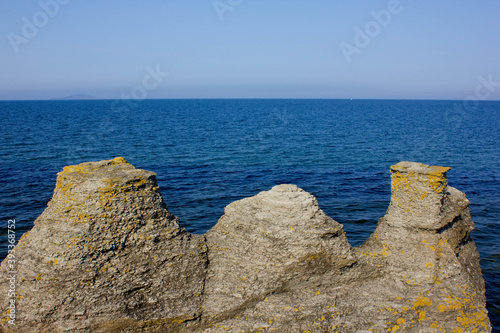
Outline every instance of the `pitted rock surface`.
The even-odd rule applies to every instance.
[[[207,279],[205,308],[207,314],[216,314],[239,308],[242,304],[263,299],[290,281],[321,274],[334,268],[338,270],[355,262],[342,226],[324,214],[313,196],[293,185],[279,185],[268,191],[262,192],[255,196],[235,202],[227,206],[224,215],[213,229],[206,234],[209,247],[210,266]]]
[[[85,332],[109,327],[119,329],[123,321],[146,321],[161,319],[172,321],[182,321],[199,317],[201,310],[201,298],[207,262],[206,246],[202,236],[189,234],[180,228],[177,218],[169,213],[159,191],[154,173],[136,169],[121,158],[112,160],[66,167],[58,176],[54,194],[46,209],[36,221],[33,229],[24,235],[16,247],[18,288],[16,327],[21,332],[34,332],[46,330],[73,332]],[[1,295],[3,304],[8,301],[6,292]],[[5,260],[1,266],[2,275],[7,269]]]
[[[228,205],[218,223],[204,235],[191,235],[180,227],[178,219],[169,212],[161,196],[154,173],[134,168],[122,158],[66,167],[58,176],[53,198],[32,229],[22,237],[15,249],[17,271],[16,326],[9,324],[9,311],[4,310],[0,330],[7,332],[365,332],[492,332],[485,306],[485,288],[479,264],[479,255],[470,234],[474,227],[469,211],[469,202],[462,192],[447,185],[446,172],[450,169],[403,161],[391,167],[392,197],[386,215],[380,219],[376,230],[362,246],[354,248],[349,245],[342,225],[325,215],[314,196],[293,185],[278,185],[253,197],[240,200]],[[0,280],[0,305],[7,310],[9,282]],[[5,259],[0,268],[3,276],[8,274],[9,268]]]

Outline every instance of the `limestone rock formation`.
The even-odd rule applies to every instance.
[[[180,228],[177,218],[168,212],[160,194],[154,173],[136,169],[121,158],[112,160],[66,167],[58,176],[54,195],[43,214],[36,220],[33,228],[21,238],[15,250],[18,282],[16,328],[20,332],[36,332],[45,330],[74,332],[103,331],[122,331],[121,327],[141,327],[160,324],[147,321],[160,319],[174,324],[199,317],[207,262],[207,248],[202,236],[189,234]],[[1,305],[8,304],[6,285],[2,279],[0,287]],[[2,277],[7,270],[5,260],[1,265]],[[4,322],[4,327],[13,328]]]
[[[371,237],[360,247],[352,248],[347,241],[342,225],[325,215],[312,195],[292,185],[280,185],[254,196],[230,204],[217,224],[204,235],[191,235],[179,226],[179,220],[169,212],[159,192],[154,173],[136,169],[121,158],[67,167],[59,174],[53,198],[30,232],[24,235],[15,249],[17,274],[16,325],[8,324],[9,314],[6,310],[0,328],[7,332],[279,332],[492,332],[485,306],[485,288],[479,265],[479,255],[469,235],[473,228],[466,197],[463,193],[447,185],[446,168],[407,162],[402,162],[392,167],[392,196],[390,206]],[[9,282],[3,279],[0,283],[0,304],[5,310],[11,300],[8,296]],[[0,268],[1,274],[7,274],[9,268],[5,259]]]
[[[392,197],[387,213],[380,221],[375,232],[357,251],[359,263],[368,267],[379,276],[368,283],[385,303],[385,308],[381,309],[379,319],[385,319],[396,327],[407,331],[424,332],[487,332],[491,331],[486,309],[485,288],[479,264],[479,255],[469,233],[475,228],[469,213],[469,202],[463,193],[447,185],[446,173],[450,168],[432,167],[415,163],[401,162],[391,168],[392,188]]]
[[[260,302],[267,296],[285,288],[291,281],[298,282],[304,280],[319,279],[327,270],[340,275],[341,269],[352,265],[355,261],[342,226],[327,216],[319,209],[317,201],[313,196],[293,185],[280,185],[274,187],[271,191],[263,192],[253,197],[234,202],[226,207],[224,216],[218,222],[206,235],[209,248],[209,259],[210,263],[205,291],[205,313],[213,315],[237,312],[250,303]]]

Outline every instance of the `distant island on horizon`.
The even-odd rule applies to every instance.
[[[74,95],[66,96],[64,97],[51,99],[54,100],[85,100],[102,99],[94,96],[82,94],[76,94]]]

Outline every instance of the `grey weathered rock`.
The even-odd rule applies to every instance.
[[[405,330],[420,332],[487,332],[491,330],[485,307],[485,288],[479,265],[479,255],[469,233],[475,228],[469,213],[469,203],[464,194],[454,188],[447,186],[446,172],[449,168],[431,167],[416,163],[401,162],[391,168],[392,176],[392,193],[391,202],[386,215],[381,219],[375,232],[357,251],[360,263],[371,267],[373,271],[377,271],[381,278],[370,281],[371,285],[382,292],[389,308],[380,312],[381,317]],[[398,325],[397,318],[404,318]]]
[[[297,282],[307,279],[318,278],[328,270],[340,274],[342,268],[352,265],[355,261],[342,226],[327,216],[319,209],[317,201],[313,196],[293,185],[278,185],[270,191],[262,192],[255,196],[232,203],[226,207],[224,216],[218,222],[206,235],[208,243],[210,264],[205,292],[205,314],[210,315],[224,314],[239,309],[244,304],[261,301],[267,296],[283,288],[292,281]]]
[[[47,208],[35,222],[33,229],[24,235],[16,248],[18,289],[16,328],[21,332],[35,332],[45,330],[79,332],[106,330],[123,331],[122,326],[143,327],[171,324],[176,325],[181,322],[198,318],[201,312],[201,304],[207,259],[207,248],[202,236],[189,234],[179,227],[177,218],[169,213],[159,191],[154,173],[136,169],[121,158],[112,160],[67,167],[58,175],[56,188]],[[1,305],[7,304],[6,285],[2,279]],[[2,275],[7,269],[5,260],[1,267]]]
[[[484,284],[479,265],[479,255],[470,236],[473,227],[465,194],[447,185],[445,174],[448,168],[426,166],[418,163],[402,162],[392,167],[392,198],[387,213],[380,221],[374,234],[359,248],[351,248],[341,225],[325,215],[312,195],[292,185],[280,185],[255,196],[229,204],[218,223],[205,236],[191,235],[184,231],[163,202],[153,173],[137,169],[119,158],[112,160],[67,167],[59,175],[54,196],[45,212],[38,218],[33,229],[23,237],[16,249],[18,271],[17,332],[98,332],[396,332],[491,332],[485,305]],[[8,283],[0,280],[0,303],[6,308]],[[8,270],[5,260],[1,267],[2,274]],[[1,327],[5,330],[13,327],[4,322]]]

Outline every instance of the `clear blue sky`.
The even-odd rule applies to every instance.
[[[114,0],[59,0],[57,13],[53,5],[55,0],[30,1],[1,0],[0,5],[0,99],[48,99],[78,94],[114,99],[133,92],[140,92],[146,78],[147,98],[356,98],[463,99],[475,94],[479,76],[500,83],[500,0],[403,0],[391,16],[390,22],[376,23],[371,11],[379,12],[395,5],[397,1],[361,0],[219,0],[220,11],[231,8],[219,15],[212,0],[154,0],[146,1]],[[356,26],[364,31],[367,26],[372,29],[369,46],[359,42],[358,53],[351,53],[349,64],[340,45],[355,47]],[[500,100],[500,84],[481,89],[481,94],[489,99]],[[170,73],[168,77],[161,76],[158,83],[148,76],[147,67]],[[35,23],[40,26],[36,34],[26,26]],[[52,4],[45,14],[39,3]]]

